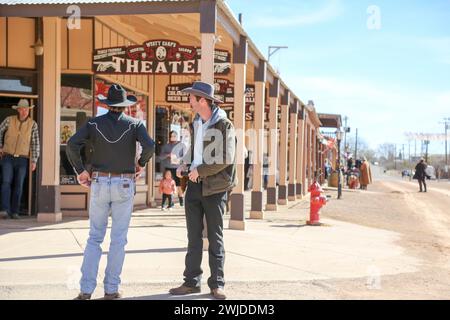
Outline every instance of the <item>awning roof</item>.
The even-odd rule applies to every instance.
[[[46,16],[67,16],[67,5],[74,4],[80,5],[83,16],[114,15],[132,15],[155,14],[175,14],[198,13],[201,5],[203,1],[197,0],[0,0],[0,17],[9,16],[35,17]],[[253,62],[255,66],[258,65],[258,59],[266,60],[266,57],[261,53],[243,28],[237,20],[225,0],[217,0],[218,9],[218,17],[222,11],[230,23],[226,23],[240,34],[246,36],[249,44],[249,60]],[[267,64],[268,70],[268,79],[271,83],[274,76],[280,79],[281,92],[287,90],[291,92],[291,98],[297,98],[303,106],[303,103],[280,77],[270,64]]]
[[[334,128],[341,128],[342,124],[341,117],[341,115],[337,114],[330,114],[318,113],[318,115],[319,119],[322,124],[321,127]]]
[[[41,5],[46,4],[86,4],[107,3],[125,3],[148,2],[186,2],[199,1],[197,0],[42,0],[0,0],[0,5],[24,5],[37,4]]]

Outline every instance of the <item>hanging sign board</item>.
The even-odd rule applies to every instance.
[[[175,103],[189,103],[189,94],[180,91],[184,89],[192,86],[192,83],[180,83],[178,84],[171,84],[166,87],[166,102]],[[228,79],[214,78],[215,93],[215,97],[225,103],[233,103],[234,97],[233,85]]]
[[[175,41],[167,40],[148,40],[141,45],[123,46],[108,48],[95,49],[93,56],[93,71],[98,74],[178,74],[189,75],[201,73],[201,49],[193,46],[184,46]],[[229,51],[216,49],[214,52],[214,70],[215,74],[224,75],[229,74],[231,67],[231,55]]]

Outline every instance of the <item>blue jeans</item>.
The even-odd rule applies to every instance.
[[[3,156],[2,165],[2,177],[1,194],[2,210],[6,211],[10,215],[15,214],[19,214],[20,206],[23,190],[24,181],[26,176],[28,164],[28,159],[23,157],[14,157],[9,155]],[[12,186],[14,182],[14,189],[12,192]]]
[[[90,294],[96,289],[99,263],[102,253],[101,245],[104,239],[108,224],[108,219],[110,211],[112,216],[111,239],[109,251],[107,257],[107,265],[104,280],[104,289],[106,294],[117,293],[121,281],[120,278],[125,256],[125,246],[127,243],[127,235],[133,207],[135,184],[133,180],[124,178],[115,178],[101,177],[92,180],[91,189],[91,194],[89,211],[90,221],[90,229],[89,236],[84,253],[83,263],[81,268],[82,276],[80,283],[81,292]]]

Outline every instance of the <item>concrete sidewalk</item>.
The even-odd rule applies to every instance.
[[[226,253],[225,274],[229,299],[287,298],[283,295],[278,296],[273,286],[296,282],[326,279],[364,278],[417,271],[420,261],[405,254],[403,249],[395,243],[400,235],[390,232],[327,219],[321,219],[327,225],[318,227],[305,226],[309,213],[309,204],[307,199],[279,207],[279,212],[266,212],[265,220],[247,220],[247,231],[225,230],[225,245]],[[65,219],[62,223],[47,225],[36,223],[34,219],[0,221],[0,299],[70,299],[77,295],[83,251],[88,235],[88,220]],[[168,289],[181,283],[187,242],[183,208],[167,212],[156,209],[147,209],[133,214],[126,250],[127,254],[122,275],[122,287],[126,298],[165,299],[171,298],[167,293]],[[102,283],[109,241],[109,231],[103,245],[104,253],[101,261],[98,281],[99,285],[94,295],[99,298],[103,293]],[[208,292],[206,282],[209,272],[207,254],[205,250],[203,259],[204,281],[204,291]],[[298,299],[304,298],[303,294],[294,292],[289,298]],[[206,299],[210,295],[200,294],[189,298]],[[228,226],[228,215],[224,225]],[[248,192],[245,199],[250,200]]]

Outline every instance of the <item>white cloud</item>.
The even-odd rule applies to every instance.
[[[293,14],[284,12],[282,13],[276,13],[272,12],[267,15],[262,16],[260,15],[250,17],[246,24],[252,27],[265,28],[290,27],[316,24],[328,21],[333,19],[340,15],[342,11],[342,7],[339,0],[329,0],[325,6],[316,11],[305,14]]]

